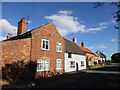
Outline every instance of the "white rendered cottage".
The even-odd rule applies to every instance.
[[[82,51],[80,49],[76,43],[74,42],[77,41],[73,39],[73,41],[67,40],[69,39],[64,38],[65,44],[65,54],[64,58],[65,56],[64,63],[65,66],[63,67],[65,68],[65,72],[79,71],[80,70],[86,69],[86,60],[85,53]]]

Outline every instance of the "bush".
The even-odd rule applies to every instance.
[[[111,60],[107,60],[106,63],[106,65],[111,65]]]
[[[22,61],[17,61],[19,62],[14,62],[10,64],[6,64],[5,67],[2,67],[2,79],[5,80],[9,81],[10,82],[14,82],[20,80],[31,80],[35,78],[36,70],[36,63],[35,62],[31,62],[31,61],[27,63],[25,63]]]
[[[97,63],[97,61],[94,61],[94,65],[98,64]]]

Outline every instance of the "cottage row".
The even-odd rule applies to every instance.
[[[0,43],[2,46],[2,50],[0,53],[2,56],[1,61],[2,59],[2,64],[1,62],[2,67],[5,67],[7,63],[8,65],[12,64],[13,62],[17,62],[22,61],[27,64],[29,62],[34,62],[37,64],[35,68],[36,72],[36,73],[35,77],[38,78],[45,75],[49,77],[50,76],[58,74],[61,74],[65,72],[78,71],[84,69],[86,69],[88,64],[90,66],[95,64],[95,62],[99,64],[101,64],[105,62],[105,58],[99,51],[95,53],[94,53],[90,50],[89,49],[84,47],[84,43],[82,41],[81,46],[80,46],[76,44],[76,38],[74,37],[72,41],[62,37],[51,22],[45,25],[39,27],[26,32],[26,28],[27,22],[24,17],[18,22],[18,27],[17,36],[14,36],[14,37],[10,34],[8,34],[7,39],[1,42]]]

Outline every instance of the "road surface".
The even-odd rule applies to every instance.
[[[117,64],[113,65],[100,68],[89,70],[85,72],[74,72],[65,74],[62,76],[61,77],[63,78],[59,78],[55,80],[48,82],[44,83],[40,83],[40,84],[34,86],[33,88],[120,88],[120,64]]]

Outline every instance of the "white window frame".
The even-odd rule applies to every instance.
[[[62,43],[57,42],[56,45],[56,52],[62,52],[62,47]],[[59,45],[59,46],[58,47],[58,45]],[[61,51],[60,49],[61,48]],[[60,47],[60,46],[61,46],[61,47]]]
[[[85,62],[83,61],[81,61],[81,67],[84,67],[85,66]],[[83,63],[82,64],[82,62],[83,62]]]
[[[40,71],[49,71],[50,70],[50,60],[47,60],[47,59],[39,59],[37,60],[37,72],[40,72]],[[41,67],[43,66],[44,68],[40,68],[40,67],[38,67],[39,64],[41,64]],[[45,68],[46,67],[45,65],[48,64],[49,65],[48,68]],[[44,65],[44,66],[43,65]]]
[[[62,59],[57,59],[56,62],[56,68],[58,70],[62,69],[62,63]],[[61,66],[59,68],[57,65],[60,64],[61,64]],[[60,62],[60,63],[57,62],[61,61]]]
[[[75,68],[75,61],[70,61],[70,68]],[[71,64],[71,62],[72,62],[72,63]]]
[[[50,44],[49,40],[47,39],[42,39],[41,44],[41,49],[44,50],[49,50]],[[45,43],[46,43],[47,40],[48,42],[48,49],[46,49],[46,45],[47,44],[45,44],[45,48],[43,48],[43,41],[45,41]]]

